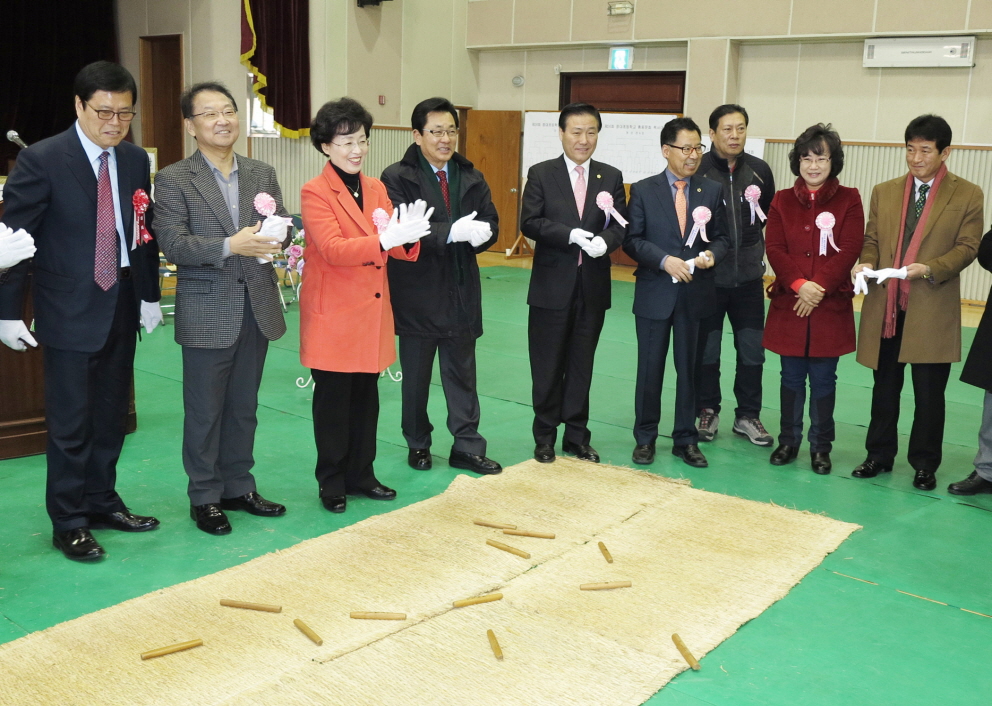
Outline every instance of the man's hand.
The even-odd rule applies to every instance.
[[[489,239],[492,233],[491,226],[488,222],[476,220],[477,210],[457,220],[451,225],[449,233],[451,242],[468,242],[474,247],[478,247]]]
[[[851,272],[854,277],[863,270],[867,268],[874,269],[875,267],[874,263],[859,263],[853,267]]]
[[[159,325],[164,323],[164,319],[159,302],[151,302],[141,301],[140,308],[140,322],[149,334]]]
[[[597,258],[605,254],[608,246],[603,238],[599,236],[595,236],[585,244],[581,246],[584,252],[592,258]]]
[[[33,239],[22,227],[16,231],[0,223],[0,269],[9,268],[24,260],[33,256],[36,250]]]
[[[681,282],[690,282],[692,279],[692,275],[686,262],[678,257],[673,256],[669,256],[665,259],[664,266],[665,271],[673,278]]]
[[[0,340],[10,348],[16,351],[25,351],[28,345],[34,347],[38,344],[25,325],[21,320],[0,320]]]
[[[920,263],[913,263],[906,266],[907,275],[906,279],[910,280],[923,279],[929,277],[928,266]]]
[[[575,228],[570,231],[569,238],[569,244],[576,244],[582,247],[587,244],[594,237],[593,233],[579,228]]]
[[[695,259],[695,267],[698,269],[709,269],[715,265],[715,260],[711,251],[707,250],[699,254]]]
[[[816,307],[823,299],[826,290],[823,287],[812,281],[807,281],[799,288],[798,295],[800,301],[812,307]]]
[[[272,243],[270,236],[259,233],[262,222],[258,221],[255,225],[243,228],[229,239],[229,246],[232,254],[245,256],[262,257],[278,254],[281,250],[281,243]]]

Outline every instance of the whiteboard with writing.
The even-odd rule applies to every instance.
[[[593,158],[620,169],[626,183],[633,183],[657,174],[666,168],[667,164],[661,153],[659,138],[662,127],[677,115],[655,114],[601,113],[603,125]],[[559,112],[525,112],[523,144],[522,174],[525,178],[530,167],[537,163],[560,156],[562,152],[558,124]],[[763,156],[764,139],[748,137],[744,151],[759,157]],[[708,136],[703,136],[703,143],[710,147]]]

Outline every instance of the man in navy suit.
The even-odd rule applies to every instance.
[[[626,199],[622,175],[617,168],[591,160],[602,124],[599,113],[591,104],[571,103],[559,115],[559,133],[564,155],[535,165],[529,171],[522,201],[521,232],[536,242],[527,303],[530,308],[528,327],[534,418],[535,459],[541,462],[553,462],[558,425],[565,424],[562,450],[586,461],[599,462],[599,454],[590,446],[589,399],[595,350],[611,300],[610,253],[622,245],[624,225],[597,206],[597,195],[607,193],[619,215],[626,217]]]
[[[133,118],[137,89],[132,75],[120,65],[103,61],[84,66],[74,82],[77,122],[66,131],[22,150],[4,188],[6,226],[33,234],[37,251],[33,259],[12,267],[0,287],[0,341],[18,351],[37,344],[21,318],[24,284],[30,267],[33,277],[34,312],[37,338],[44,346],[44,375],[48,447],[47,509],[53,524],[53,544],[72,560],[97,560],[106,554],[89,529],[104,528],[133,532],[155,529],[158,519],[131,514],[116,491],[116,468],[124,437],[139,317],[150,331],[160,321],[157,243],[134,232],[133,196],[139,189],[151,192],[148,155],[143,149],[123,141]]]
[[[698,446],[698,435],[695,423],[695,398],[694,381],[699,320],[713,313],[717,303],[712,267],[725,256],[731,245],[725,229],[725,215],[720,184],[696,175],[703,151],[700,128],[690,117],[672,119],[663,127],[660,137],[662,153],[669,165],[663,173],[631,185],[630,223],[623,248],[638,264],[633,309],[635,315],[638,349],[633,462],[648,465],[654,460],[660,413],[660,399],[670,339],[674,329],[674,361],[677,379],[672,453],[691,466],[704,467],[708,465]]]

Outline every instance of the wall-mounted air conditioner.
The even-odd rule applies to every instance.
[[[872,38],[865,40],[863,60],[863,66],[867,68],[902,67],[974,67],[975,39],[973,35],[938,37]]]

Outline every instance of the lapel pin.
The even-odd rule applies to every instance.
[[[597,179],[600,179],[602,175],[598,174],[596,176]]]
[[[697,188],[697,193],[701,192],[702,190],[701,188]]]

